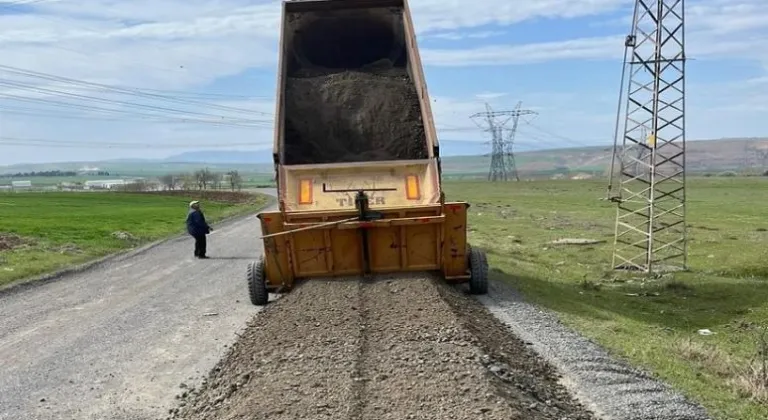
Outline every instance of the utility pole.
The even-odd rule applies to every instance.
[[[519,178],[514,158],[514,141],[519,122],[520,116],[525,115],[537,114],[533,111],[521,109],[522,102],[519,102],[513,111],[494,111],[488,103],[485,104],[486,111],[472,115],[470,118],[483,130],[491,133],[492,137],[491,143],[492,147],[490,168],[489,169],[488,180],[495,182],[501,180],[508,181],[511,175],[519,182]],[[513,120],[513,126],[507,139],[504,138],[504,128],[510,120]]]
[[[627,91],[622,153],[617,155],[619,119],[622,104],[620,96],[613,156],[619,156],[619,184],[610,199],[618,203],[617,207],[613,263],[614,268],[650,272],[687,269],[686,195],[685,162],[685,91],[684,0],[636,0],[631,34],[626,37],[622,89]],[[629,70],[629,84],[624,87],[624,78]],[[626,153],[635,147],[641,150],[636,153]]]

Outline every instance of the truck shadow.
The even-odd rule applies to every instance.
[[[255,256],[209,256],[209,258],[207,259],[214,260],[247,260],[251,261],[251,260],[255,261],[259,258]]]

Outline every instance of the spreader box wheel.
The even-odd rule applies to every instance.
[[[481,250],[470,246],[468,255],[470,272],[469,288],[470,293],[479,295],[488,293],[488,270],[489,270],[486,253]]]
[[[258,261],[249,263],[246,275],[248,286],[249,296],[252,303],[257,306],[263,306],[267,304],[269,296],[266,286],[265,264],[262,256]]]

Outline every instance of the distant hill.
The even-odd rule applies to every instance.
[[[689,172],[694,173],[721,172],[725,171],[764,170],[768,169],[768,138],[751,138],[747,139],[729,139],[690,141],[686,142],[686,165]],[[548,150],[516,153],[516,163],[520,174],[588,173],[596,175],[606,173],[610,167],[613,150],[612,146]],[[447,174],[473,174],[487,172],[490,165],[490,156],[467,156],[458,158],[450,157],[443,159],[443,168]]]
[[[123,176],[153,176],[171,173],[188,172],[206,166],[215,171],[236,170],[246,173],[258,173],[271,174],[273,170],[271,163],[271,150],[253,151],[240,151],[202,150],[178,154],[162,159],[125,159],[96,162],[76,162],[41,164],[25,164],[0,167],[0,174],[9,173],[53,170],[76,171],[84,167],[95,167]],[[755,170],[768,169],[768,138],[746,138],[742,139],[725,139],[687,142],[687,167],[690,172],[742,171],[750,167]],[[598,175],[605,173],[611,164],[612,146],[532,151],[516,153],[516,162],[521,175],[544,175],[560,173],[583,173]],[[441,150],[444,172],[449,175],[477,175],[487,173],[491,158],[485,155],[489,147],[481,143],[468,141],[441,141]]]
[[[272,149],[260,151],[236,151],[206,150],[187,152],[169,156],[161,161],[171,163],[204,163],[217,164],[221,163],[244,164],[267,164],[272,162]]]

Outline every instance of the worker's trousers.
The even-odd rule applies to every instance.
[[[194,235],[195,241],[195,249],[194,253],[195,257],[202,257],[206,256],[206,249],[207,245],[206,240],[206,235]]]

